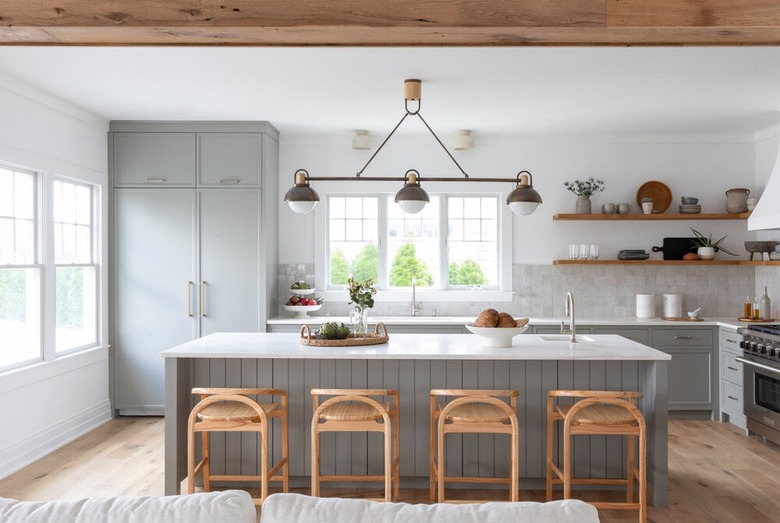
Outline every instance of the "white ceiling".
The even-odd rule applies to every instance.
[[[476,133],[725,134],[750,133],[780,123],[780,47],[592,48],[298,48],[0,47],[0,71],[110,120],[269,120],[284,133],[346,132],[362,128],[385,135],[403,114],[402,80],[415,77],[423,80],[422,114],[435,131],[445,133],[471,128]]]

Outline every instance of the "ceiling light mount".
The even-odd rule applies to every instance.
[[[452,155],[421,114],[421,81],[417,79],[409,79],[404,81],[404,93],[405,113],[400,120],[354,177],[334,176],[311,177],[305,169],[299,169],[295,174],[295,185],[286,194],[284,200],[295,213],[309,213],[319,200],[319,196],[309,185],[310,180],[327,181],[373,180],[378,181],[403,181],[404,186],[396,195],[395,200],[407,214],[419,212],[430,200],[428,194],[421,188],[419,171],[410,168],[402,178],[396,177],[381,177],[361,178],[366,169],[408,116],[415,116],[419,118],[462,174],[463,178],[441,177],[425,179],[429,182],[510,182],[517,185],[505,202],[516,215],[530,215],[543,201],[532,185],[532,177],[529,171],[520,171],[516,178],[471,178]],[[470,139],[470,131],[461,131]],[[417,102],[416,107],[410,108],[411,102]],[[355,139],[362,136],[358,130]]]

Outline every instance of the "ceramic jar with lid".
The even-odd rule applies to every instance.
[[[727,213],[736,214],[747,212],[748,208],[747,201],[750,191],[745,188],[733,188],[726,191],[727,200],[726,205],[726,209]]]

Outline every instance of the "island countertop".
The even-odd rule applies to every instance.
[[[391,334],[388,343],[361,346],[319,347],[307,346],[300,343],[298,334],[284,333],[215,333],[165,350],[161,353],[164,358],[210,358],[331,359],[428,360],[613,360],[656,361],[671,360],[670,355],[617,335],[602,335],[588,334],[578,335],[578,342],[574,343],[556,336],[521,334],[514,337],[511,347],[501,348],[481,347],[481,338],[473,334]]]

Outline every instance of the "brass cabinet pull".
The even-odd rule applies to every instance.
[[[236,178],[223,178],[218,182],[221,184],[238,184],[240,183],[240,179]]]
[[[726,368],[733,371],[738,371],[739,369],[735,367],[729,366]]]
[[[205,281],[201,281],[200,288],[200,314],[201,318],[205,317],[207,316],[205,312],[205,289],[206,283]]]
[[[189,281],[188,280],[186,289],[187,303],[187,314],[188,318],[193,316],[191,310],[191,290],[193,285],[193,281]]]
[[[726,341],[732,343],[737,344],[738,342],[736,340],[728,339],[727,337]]]
[[[166,178],[146,178],[144,183],[153,184],[161,184],[166,182]]]
[[[674,336],[674,339],[683,339],[690,340],[694,338],[691,336]]]
[[[739,398],[734,397],[730,395],[728,395],[727,398],[728,398],[735,401],[739,401]]]

